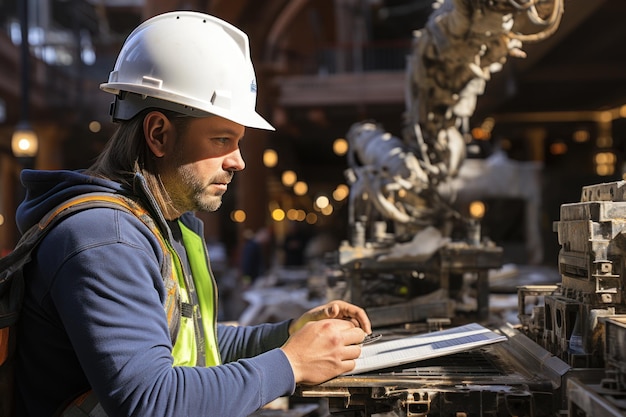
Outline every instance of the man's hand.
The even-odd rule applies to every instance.
[[[309,385],[313,385],[321,383],[353,369],[355,365],[355,359],[362,353],[360,344],[364,339],[366,335],[365,331],[348,320],[334,318],[307,322],[296,332],[290,337],[282,348],[291,364],[296,382]]]
[[[370,321],[364,309],[341,300],[336,300],[308,311],[290,325],[289,332],[291,336],[309,322],[327,319],[342,319],[352,322],[354,326],[359,327],[368,335],[372,332]]]

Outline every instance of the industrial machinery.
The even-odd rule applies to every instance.
[[[375,121],[356,122],[347,133],[349,146],[347,178],[350,184],[349,218],[350,238],[341,244],[337,258],[338,269],[343,273],[343,297],[368,308],[377,325],[388,325],[434,318],[454,318],[460,299],[475,298],[475,310],[480,320],[486,320],[488,312],[488,292],[487,271],[502,267],[502,249],[481,234],[480,220],[461,214],[454,206],[458,184],[455,180],[466,157],[466,150],[469,140],[469,120],[491,74],[500,70],[509,56],[523,57],[522,42],[543,40],[558,28],[563,10],[563,0],[436,0],[433,5],[434,10],[424,28],[415,32],[412,53],[409,57],[407,68],[405,127],[401,138],[387,132]],[[532,34],[521,33],[518,28],[537,28]],[[471,276],[475,285],[466,285],[465,276]]]
[[[573,368],[590,369],[589,373],[568,380],[566,393],[569,403],[570,416],[626,416],[626,265],[624,232],[626,223],[626,181],[584,186],[580,202],[561,205],[560,221],[554,223],[561,247],[558,264],[562,280],[557,286],[524,286],[519,288],[519,314],[522,331],[535,342]],[[541,296],[545,302],[533,306],[527,301]]]
[[[488,321],[488,270],[501,267],[501,249],[481,234],[478,220],[465,217],[453,208],[456,192],[454,181],[466,156],[468,121],[491,73],[499,70],[509,55],[522,57],[521,42],[542,40],[557,29],[564,9],[562,0],[440,0],[424,29],[415,33],[414,48],[407,70],[407,96],[406,127],[400,139],[372,120],[354,124],[347,135],[350,145],[348,177],[351,187],[349,220],[352,236],[338,248],[337,269],[329,279],[332,288],[350,300],[366,307],[374,325],[388,338],[428,331],[458,320]],[[342,376],[315,387],[299,386],[296,394],[301,398],[327,398],[330,414],[339,416],[414,417],[496,417],[503,416],[552,417],[601,417],[626,416],[626,244],[623,234],[626,223],[626,182],[584,187],[581,202],[562,205],[560,220],[554,224],[562,247],[558,262],[562,282],[553,285],[519,287],[518,325],[498,325],[494,330],[508,337],[505,342],[464,352],[369,373]],[[455,304],[467,287],[464,279],[468,274],[475,276],[476,316],[459,315]],[[520,20],[542,28],[536,33],[527,36],[515,31]]]
[[[518,292],[518,325],[499,325],[493,330],[506,336],[506,341],[477,349],[363,374],[341,376],[318,386],[298,386],[298,395],[304,398],[327,398],[331,415],[344,416],[427,417],[492,416],[561,417],[626,417],[626,240],[626,180],[583,187],[581,202],[562,204],[560,219],[553,225],[561,246],[558,262],[561,282],[551,285],[520,286]],[[396,338],[408,334],[427,332],[442,324],[428,319],[424,324],[407,321],[403,327],[387,327],[383,337]]]

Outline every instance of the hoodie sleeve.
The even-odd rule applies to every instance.
[[[293,372],[283,351],[277,348],[285,338],[286,324],[235,331],[227,329],[221,333],[226,344],[223,348],[232,358],[250,356],[246,359],[210,368],[188,367],[173,367],[167,321],[163,309],[164,291],[159,267],[160,255],[156,239],[131,215],[111,209],[93,209],[76,214],[53,230],[42,249],[56,265],[50,285],[50,296],[87,379],[109,415],[158,416],[246,416],[278,397],[291,394],[295,388]],[[267,343],[257,348],[247,348],[245,344],[263,342]]]
[[[227,325],[218,325],[218,340],[221,356],[224,363],[238,360],[242,358],[249,358],[282,346],[289,337],[288,328],[290,321],[285,321],[278,323],[266,324],[262,324],[254,326],[244,326],[240,327]]]

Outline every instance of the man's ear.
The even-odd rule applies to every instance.
[[[163,157],[173,145],[174,137],[174,126],[164,114],[158,111],[151,111],[144,117],[143,124],[143,130],[145,139],[148,146],[154,155],[158,158]]]

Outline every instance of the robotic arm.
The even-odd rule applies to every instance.
[[[563,0],[437,0],[433,5],[435,9],[424,28],[415,32],[407,69],[405,128],[402,139],[385,131],[383,127],[372,121],[355,123],[346,135],[350,145],[348,157],[349,166],[346,175],[351,185],[350,224],[383,220],[393,222],[396,241],[408,240],[420,230],[429,225],[440,229],[444,235],[450,234],[451,222],[462,218],[451,206],[457,196],[451,181],[456,177],[465,158],[469,119],[474,112],[478,96],[483,93],[491,74],[501,70],[508,56],[523,57],[522,41],[538,41],[553,33],[559,25],[563,9]],[[519,34],[514,29],[516,20],[526,21],[541,27],[541,31],[531,35]]]

